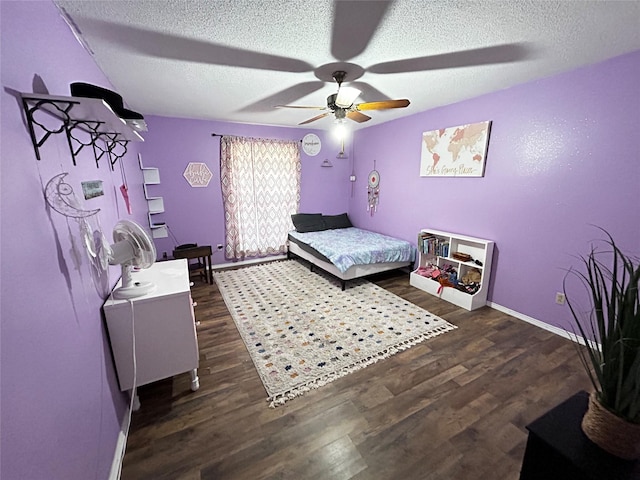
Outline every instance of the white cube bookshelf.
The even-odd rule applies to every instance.
[[[468,310],[474,310],[486,305],[494,245],[494,241],[431,229],[422,229],[418,236],[418,268],[433,265],[442,268],[448,265],[455,269],[459,280],[472,269],[477,269],[481,274],[480,287],[475,293],[471,294],[453,287],[442,287],[437,280],[417,274],[417,270],[411,273],[410,280],[411,285]],[[440,249],[427,251],[424,240],[425,238],[432,239],[432,244],[436,243],[442,247]],[[470,255],[471,260],[467,261],[456,260],[452,255],[456,252]]]

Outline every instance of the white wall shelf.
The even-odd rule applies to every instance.
[[[494,245],[493,241],[438,230],[422,229],[418,236],[418,256],[419,260],[418,269],[410,274],[410,281],[411,285],[468,310],[473,310],[486,305]],[[468,293],[453,287],[442,287],[437,280],[418,274],[418,270],[433,264],[442,269],[449,266],[456,270],[458,280],[462,279],[468,272],[474,269],[480,272],[481,278],[478,290],[473,293]],[[452,257],[455,252],[469,255],[472,258],[468,261],[462,261]]]
[[[147,200],[149,212],[151,214],[164,213],[164,203],[162,197],[147,197]]]
[[[155,167],[145,167],[142,165],[141,156],[139,156],[139,164],[143,174],[143,189],[148,208],[148,217],[149,225],[153,238],[168,238],[168,228],[166,223],[155,220],[154,216],[162,213],[165,211],[163,197],[149,195],[148,185],[159,185],[161,182],[159,169]]]
[[[154,167],[144,167],[142,168],[144,183],[146,185],[153,185],[160,184],[160,176],[159,169]]]

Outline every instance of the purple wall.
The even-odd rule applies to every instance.
[[[640,217],[637,194],[640,187],[640,157],[636,140],[640,116],[640,50],[596,65],[422,113],[357,132],[354,147],[358,194],[350,205],[349,215],[357,226],[395,235],[415,243],[419,228],[432,228],[495,240],[496,248],[489,298],[491,302],[561,328],[568,328],[568,307],[555,305],[555,292],[561,292],[566,268],[578,265],[573,255],[588,253],[590,240],[604,237],[592,224],[606,228],[627,252],[640,253]],[[481,178],[428,178],[419,176],[421,132],[486,120],[492,121],[485,176]],[[374,217],[366,212],[366,178],[375,161],[380,175],[380,205]]]
[[[350,192],[349,176],[352,167],[350,159],[335,159],[340,149],[338,142],[326,132],[297,128],[274,127],[160,117],[149,117],[147,121],[149,129],[145,134],[145,142],[141,149],[144,167],[159,167],[161,184],[147,187],[150,195],[163,196],[165,213],[157,216],[158,221],[165,221],[176,238],[155,239],[158,255],[166,251],[169,257],[176,244],[193,243],[216,246],[225,243],[224,216],[220,182],[219,137],[212,137],[212,133],[289,140],[300,140],[308,133],[314,132],[321,138],[322,148],[318,155],[311,157],[301,152],[301,190],[300,211],[336,214],[347,211]],[[192,188],[182,175],[189,162],[205,162],[214,175],[207,187]],[[223,252],[219,251],[214,254],[213,264],[226,263]],[[326,158],[334,165],[330,168],[320,166]]]
[[[112,173],[105,162],[98,170],[90,152],[81,153],[77,167],[73,166],[65,139],[61,136],[52,137],[42,146],[42,161],[37,162],[23,117],[24,113],[13,91],[42,92],[42,84],[54,95],[69,95],[69,84],[74,81],[85,81],[109,87],[109,83],[90,57],[79,45],[51,2],[2,2],[1,7],[1,139],[1,332],[1,440],[2,460],[0,475],[3,479],[45,479],[85,480],[89,478],[108,478],[119,431],[128,401],[118,389],[111,357],[100,314],[103,299],[94,286],[86,254],[79,257],[80,265],[73,262],[71,237],[80,246],[77,222],[47,208],[43,196],[43,186],[55,175],[69,171],[66,180],[82,198],[80,181],[102,179],[105,195],[85,202],[86,208],[100,208],[99,219],[107,237],[111,240],[111,229],[119,217],[128,217],[119,193],[114,190],[122,183],[119,167]],[[140,222],[146,221],[146,204],[142,196],[141,179],[134,146],[130,145],[131,153],[126,156],[126,170],[135,215],[130,218]],[[110,289],[119,277],[119,269],[113,267],[105,289]]]

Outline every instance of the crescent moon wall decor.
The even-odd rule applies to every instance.
[[[83,210],[78,199],[74,193],[73,188],[70,184],[64,182],[64,177],[68,175],[68,171],[55,176],[49,180],[45,188],[45,197],[48,204],[52,209],[67,217],[78,218],[85,218],[97,214],[101,209],[89,210]]]

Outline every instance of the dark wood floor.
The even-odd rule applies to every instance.
[[[469,313],[410,286],[407,272],[374,276],[373,282],[451,322],[459,328],[354,373],[274,409],[269,409],[264,388],[216,286],[197,283],[192,292],[197,305],[201,389],[191,393],[187,374],[139,388],[142,407],[133,417],[122,476],[123,480],[150,479],[208,480],[213,479],[345,479],[364,480],[415,479],[490,480],[517,479],[526,443],[526,425],[574,393],[589,386],[572,342],[487,307]]]

